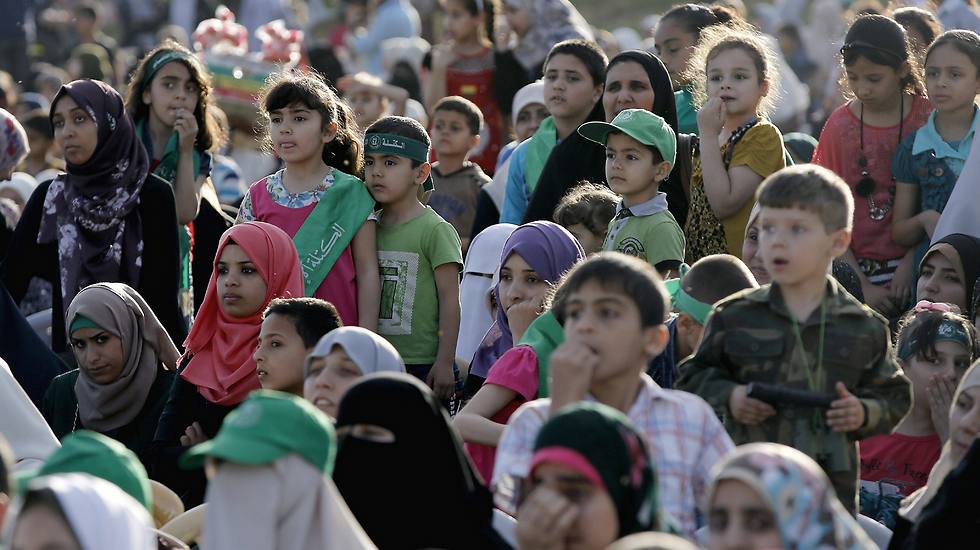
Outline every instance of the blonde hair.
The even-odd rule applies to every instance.
[[[717,25],[704,29],[684,75],[685,80],[692,84],[695,107],[699,109],[707,100],[707,64],[721,52],[736,49],[744,51],[752,58],[759,77],[759,83],[768,83],[769,87],[768,93],[761,98],[756,110],[758,115],[767,115],[773,111],[778,97],[778,63],[773,51],[762,34],[745,24],[729,24]]]

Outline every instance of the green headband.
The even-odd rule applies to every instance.
[[[144,89],[152,80],[160,69],[165,65],[175,60],[184,61],[190,63],[193,56],[182,51],[169,49],[165,49],[159,51],[155,54],[147,61],[145,70],[140,85],[140,90]]]
[[[429,154],[429,147],[422,142],[408,137],[386,133],[370,133],[365,135],[364,142],[364,154],[378,153],[407,158],[422,163],[428,162]],[[434,191],[434,185],[431,175],[423,184],[423,191]]]
[[[710,312],[713,308],[712,304],[701,302],[694,298],[684,291],[682,284],[683,276],[689,271],[690,267],[686,264],[680,265],[680,277],[678,278],[665,281],[665,285],[671,297],[671,304],[673,309],[680,311],[689,315],[699,324],[704,325]]]
[[[972,341],[966,329],[962,323],[949,319],[943,319],[937,328],[934,343],[942,341],[951,341],[959,344],[963,346],[968,350],[972,350]],[[923,344],[918,338],[908,338],[902,342],[897,354],[900,359],[907,360],[920,352]]]
[[[89,318],[82,315],[76,315],[70,325],[69,334],[71,334],[80,329],[89,328],[104,330],[103,328]]]

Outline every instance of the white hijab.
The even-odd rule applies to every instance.
[[[511,224],[497,224],[488,227],[477,235],[470,244],[464,263],[462,279],[460,285],[461,318],[455,357],[467,363],[472,359],[478,347],[494,321],[488,306],[488,295],[494,284],[493,278],[499,269],[501,255],[505,242],[518,226]]]
[[[354,326],[336,328],[323,336],[305,360],[304,371],[304,379],[309,370],[311,359],[327,357],[335,346],[340,346],[357,366],[364,375],[380,372],[406,372],[404,362],[398,352],[387,340],[373,332],[363,328]]]
[[[27,470],[39,468],[52,452],[61,446],[41,414],[15,379],[6,362],[0,359],[0,432],[8,441],[14,453],[16,470]]]

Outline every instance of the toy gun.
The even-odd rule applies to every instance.
[[[787,406],[821,408],[829,408],[831,403],[838,398],[833,394],[786,387],[767,383],[753,382],[747,385],[747,396],[767,403],[774,406]]]

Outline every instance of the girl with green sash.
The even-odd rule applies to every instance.
[[[267,124],[266,144],[283,162],[284,168],[252,185],[241,204],[238,221],[262,221],[278,226],[292,237],[299,253],[304,279],[305,294],[328,301],[336,307],[344,325],[358,325],[373,331],[377,330],[380,288],[376,242],[376,219],[373,214],[374,200],[361,180],[350,174],[361,173],[363,154],[352,112],[319,75],[284,73],[273,76],[262,92],[259,104]]]

